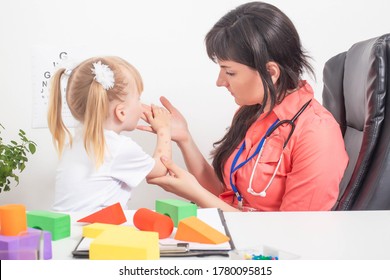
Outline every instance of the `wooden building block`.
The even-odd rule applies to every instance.
[[[27,223],[28,227],[33,228],[39,229],[51,232],[53,241],[62,239],[70,236],[71,231],[70,222],[70,215],[61,213],[41,210],[35,211],[27,211]]]
[[[85,237],[91,238],[95,238],[103,232],[103,231],[111,229],[115,227],[122,227],[118,225],[107,224],[99,223],[94,223],[92,224],[91,224],[83,226],[82,236]],[[126,226],[122,226],[125,227],[130,228],[134,230],[136,230],[136,228],[134,227]]]
[[[167,238],[170,236],[173,231],[174,225],[173,220],[169,217],[160,213],[155,212],[146,208],[139,208],[135,213],[133,217],[133,222],[134,226],[140,230],[157,232],[160,239]]]
[[[93,223],[101,223],[118,225],[123,223],[127,221],[126,217],[120,204],[121,203],[116,203],[112,205],[111,205],[83,218],[77,221],[78,222]]]
[[[196,217],[190,217],[180,221],[174,239],[191,242],[195,242],[207,244],[218,244],[226,242],[230,240],[230,238],[224,234],[218,231]]]
[[[91,242],[89,252],[89,258],[93,260],[156,260],[160,257],[158,233],[154,232],[139,231],[131,228],[122,226],[124,227],[115,227],[104,231]]]
[[[166,199],[164,200],[156,200],[155,204],[156,212],[157,212],[170,217],[173,221],[174,222],[174,226],[177,227],[180,220],[181,220],[188,217],[197,216],[197,205],[192,203],[186,202],[181,200],[173,199]]]
[[[0,206],[0,234],[6,236],[18,236],[19,233],[27,231],[26,210],[25,206],[20,204],[9,204]]]
[[[6,236],[0,235],[0,260],[28,260],[43,259],[47,260],[52,258],[52,244],[51,233],[47,231],[43,231],[31,228],[28,228],[26,232],[22,233],[18,236]]]

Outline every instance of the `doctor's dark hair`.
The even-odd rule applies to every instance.
[[[243,64],[257,71],[262,79],[264,90],[264,99],[261,104],[240,107],[233,118],[231,126],[222,139],[214,143],[214,149],[211,154],[213,158],[212,164],[219,179],[223,182],[223,172],[225,163],[245,136],[246,132],[263,111],[265,104],[270,103],[270,111],[285,98],[288,93],[299,86],[299,82],[304,70],[315,76],[313,69],[303,48],[298,34],[292,22],[283,12],[273,5],[261,2],[251,2],[239,6],[222,17],[207,34],[205,40],[207,51],[209,58],[215,62],[229,60]],[[271,61],[277,63],[280,69],[280,76],[275,86],[267,69],[266,64]]]

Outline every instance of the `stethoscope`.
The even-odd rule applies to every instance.
[[[247,191],[251,194],[255,196],[266,197],[266,192],[272,183],[277,172],[279,168],[283,158],[283,152],[289,141],[295,129],[295,120],[299,117],[309,104],[312,100],[308,100],[293,117],[292,119],[279,121],[278,119],[268,128],[265,134],[260,141],[254,153],[248,159],[237,165],[238,160],[245,148],[245,140],[242,144],[239,150],[235,156],[232,163],[230,171],[230,183],[233,190],[238,201],[238,208],[242,210],[243,199],[233,182],[233,173],[244,165],[257,155],[256,161],[250,177],[249,184]],[[268,137],[279,127],[285,125],[285,124],[290,125],[291,129],[285,141],[284,140],[283,148],[275,169],[268,183],[264,189],[260,192],[255,192],[252,187],[252,185],[256,167],[260,158],[262,154],[263,148],[266,142]]]

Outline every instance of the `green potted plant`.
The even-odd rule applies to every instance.
[[[5,129],[0,123],[0,193],[4,191],[10,191],[13,183],[19,184],[19,178],[18,174],[24,170],[28,161],[27,155],[28,153],[33,154],[36,152],[36,143],[30,140],[26,137],[26,133],[20,129],[18,134],[21,141],[17,142],[12,140],[7,144],[3,142],[3,138],[1,136],[1,131]]]

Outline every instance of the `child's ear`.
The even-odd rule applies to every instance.
[[[117,105],[114,110],[114,113],[116,117],[120,122],[124,122],[125,120],[126,112],[124,104],[121,103]]]

